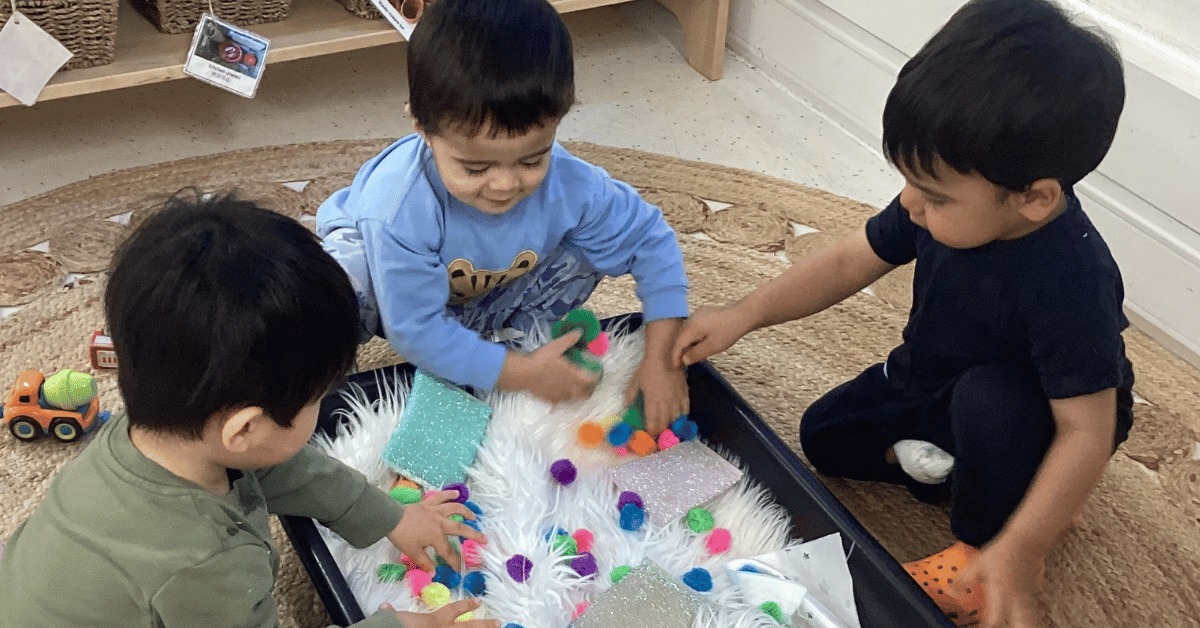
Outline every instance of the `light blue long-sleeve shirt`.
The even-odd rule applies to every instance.
[[[372,289],[377,300],[384,333],[399,354],[417,366],[457,383],[490,389],[497,383],[506,354],[504,346],[486,341],[452,317],[445,308],[453,297],[449,271],[498,279],[534,255],[538,261],[561,245],[572,247],[589,263],[607,276],[633,275],[646,321],[687,316],[687,282],[679,245],[659,209],[645,202],[630,185],[613,180],[604,170],[574,157],[557,143],[553,146],[545,179],[534,192],[503,214],[487,214],[451,196],[440,178],[427,143],[416,133],[398,141],[361,167],[351,186],[335,193],[321,205],[317,215],[318,235],[323,238],[338,228],[354,228],[362,234]]]

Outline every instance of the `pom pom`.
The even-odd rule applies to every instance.
[[[716,528],[708,535],[705,542],[708,552],[712,555],[723,553],[729,550],[732,540],[729,530],[722,528]]]
[[[466,539],[462,544],[461,551],[463,559],[466,565],[470,567],[478,567],[483,564],[483,560],[480,554],[481,547],[479,543],[470,539]]]
[[[469,593],[474,596],[481,596],[485,594],[487,589],[486,580],[486,574],[481,571],[472,571],[465,575],[463,579],[463,587]]]
[[[436,569],[433,582],[442,584],[449,589],[454,589],[458,587],[462,580],[462,576],[456,572],[453,568],[448,565],[439,565]]]
[[[553,546],[556,551],[561,551],[564,556],[572,556],[578,554],[579,552],[576,542],[572,537],[565,534],[560,534],[555,537]]]
[[[594,544],[594,537],[593,533],[586,529],[580,529],[571,535],[576,543],[576,547],[579,552],[590,552]]]
[[[621,422],[614,425],[607,434],[607,439],[610,445],[617,447],[625,445],[629,440],[633,433],[633,429],[629,424]]]
[[[461,523],[465,520],[465,517],[461,515],[457,514],[452,514],[449,518],[453,521]]]
[[[580,576],[587,577],[591,576],[597,573],[598,569],[595,558],[590,552],[583,552],[571,562],[572,567]]]
[[[625,410],[622,416],[622,421],[636,430],[641,430],[645,428],[645,422],[643,404],[643,399],[640,393],[636,399],[635,403]]]
[[[421,592],[420,597],[429,607],[436,610],[449,603],[451,598],[449,589],[444,585],[440,583],[434,582],[425,587]]]
[[[523,626],[514,622],[509,622],[504,625],[503,628],[524,628]]]
[[[560,484],[565,486],[570,484],[576,479],[577,473],[575,465],[568,459],[560,459],[553,462],[550,469],[552,477]]]
[[[621,508],[619,520],[619,524],[622,529],[629,531],[636,531],[641,527],[645,519],[645,512],[635,504],[629,503]]]
[[[739,571],[751,573],[764,573],[760,569],[750,564],[745,564],[738,568],[738,572]]]
[[[627,504],[635,504],[639,509],[644,509],[644,504],[642,498],[638,493],[631,491],[622,491],[619,495],[617,505],[618,510],[620,510]]]
[[[687,418],[687,415],[683,415],[672,423],[670,428],[681,441],[687,441],[696,437],[697,433],[697,426],[695,422]]]
[[[778,603],[771,601],[766,601],[759,605],[759,609],[771,617],[777,622],[781,624],[785,624],[782,610]]]
[[[508,573],[512,579],[518,582],[524,582],[529,578],[532,567],[532,561],[528,558],[517,553],[507,560],[505,564]]]
[[[482,516],[484,513],[478,505],[471,501],[468,500],[463,502],[463,505],[473,512],[477,517]]]
[[[613,453],[618,457],[627,457],[630,453],[627,446],[625,446],[613,447]]]
[[[415,597],[419,597],[422,591],[432,583],[434,577],[429,573],[418,569],[414,569],[409,571],[406,576],[405,580],[409,587]]]
[[[591,421],[586,421],[580,425],[577,431],[577,439],[580,445],[586,447],[594,447],[604,440],[605,432],[604,428],[598,423]]]
[[[586,347],[588,351],[597,356],[604,356],[608,351],[610,347],[610,343],[607,333],[601,331],[595,339],[588,343]]]
[[[419,485],[414,482],[403,477],[398,477],[394,484],[393,484],[392,488],[405,487],[416,489],[419,491]]]
[[[455,619],[455,622],[463,622],[470,621],[474,619],[474,611],[467,611]]]
[[[380,565],[377,571],[377,576],[380,582],[395,582],[404,578],[409,569],[402,564],[387,563]]]
[[[407,555],[402,555],[401,560],[405,567],[410,571],[416,570],[420,570],[420,568],[414,559]]]
[[[465,484],[460,482],[457,482],[446,485],[442,490],[447,491],[452,490],[457,491],[458,495],[454,500],[460,503],[466,502],[469,498],[469,490]]]
[[[595,340],[601,332],[600,324],[594,312],[585,308],[577,308],[570,311],[560,320],[552,324],[551,329],[552,338],[558,338],[577,328],[583,330],[578,346],[582,346]]]
[[[567,535],[568,533],[566,530],[560,527],[554,527],[556,528],[548,529],[544,534],[544,540],[549,541],[553,538],[562,535]]]
[[[669,429],[661,433],[658,438],[657,445],[660,450],[664,450],[679,444],[680,439]]]
[[[712,515],[707,509],[696,507],[689,510],[686,516],[688,526],[694,533],[703,533],[712,530],[714,526],[714,520]]]
[[[705,569],[697,567],[683,575],[682,580],[686,585],[699,592],[706,592],[712,590],[713,584],[711,574]]]
[[[621,421],[620,416],[614,414],[606,416],[598,420],[599,425],[604,429],[606,434],[614,426]]]
[[[610,579],[613,584],[619,583],[628,573],[631,569],[631,567],[627,565],[622,565],[613,569],[610,575]]]
[[[654,438],[644,431],[639,430],[632,435],[628,445],[629,449],[642,456],[646,456],[654,452],[656,446]]]
[[[417,503],[421,500],[421,493],[416,489],[404,486],[393,488],[390,492],[391,497],[398,502],[405,505]]]
[[[583,615],[590,606],[590,602],[584,601],[576,605],[575,609],[572,615],[573,619],[577,619]]]

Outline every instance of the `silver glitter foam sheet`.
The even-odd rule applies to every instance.
[[[586,611],[570,624],[571,628],[615,628],[623,626],[635,626],[639,628],[691,628],[700,609],[709,604],[678,579],[671,576],[655,563],[647,559],[631,570],[616,584],[596,597]]]
[[[707,503],[730,487],[742,477],[742,471],[697,440],[684,442],[647,457],[631,461],[610,471],[612,479],[621,491],[632,491],[641,496],[649,519],[655,526],[662,526],[681,516],[694,507]]]

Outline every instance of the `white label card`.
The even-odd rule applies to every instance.
[[[405,40],[409,40],[416,24],[424,10],[425,0],[396,0],[400,10],[388,0],[369,0],[392,26],[397,29]]]
[[[52,36],[17,10],[12,15],[0,30],[0,88],[11,95],[24,105],[31,106],[54,74],[74,55]]]
[[[263,73],[270,41],[247,30],[220,20],[211,14],[205,12],[196,28],[184,68],[185,73],[198,79],[248,98],[254,96]]]

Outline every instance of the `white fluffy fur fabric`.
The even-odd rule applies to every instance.
[[[775,551],[794,541],[788,539],[788,517],[765,490],[744,479],[707,505],[719,526],[731,530],[733,542],[729,552],[712,558],[704,549],[703,536],[693,533],[681,519],[657,528],[648,519],[639,531],[629,533],[619,527],[616,507],[617,491],[606,470],[629,459],[616,457],[606,445],[588,450],[575,444],[575,430],[582,421],[619,413],[624,407],[623,391],[642,355],[643,339],[640,333],[611,337],[611,349],[603,359],[605,375],[593,397],[583,402],[551,406],[527,394],[494,394],[487,399],[494,410],[486,437],[467,479],[471,500],[483,509],[482,528],[490,542],[481,553],[488,576],[483,605],[475,616],[520,624],[526,628],[561,628],[569,624],[577,604],[589,600],[612,585],[608,575],[617,565],[636,565],[648,557],[677,578],[694,567],[704,567],[713,574],[714,588],[703,595],[713,606],[697,618],[696,626],[779,626],[765,614],[743,602],[723,569],[727,560]],[[333,440],[323,440],[317,445],[367,475],[373,483],[387,491],[396,476],[380,461],[380,454],[401,413],[407,391],[389,381],[384,397],[373,404],[357,396],[348,423]],[[385,601],[402,610],[429,610],[402,582],[381,583],[375,575],[380,564],[399,562],[399,552],[386,540],[359,551],[322,528],[326,541],[364,612],[369,615]],[[595,535],[594,555],[599,569],[596,577],[580,578],[544,536],[555,525],[570,531],[585,527]],[[568,457],[578,466],[578,479],[567,487],[558,486],[548,472],[551,461]],[[531,577],[519,584],[508,576],[503,562],[518,552],[533,560]]]

